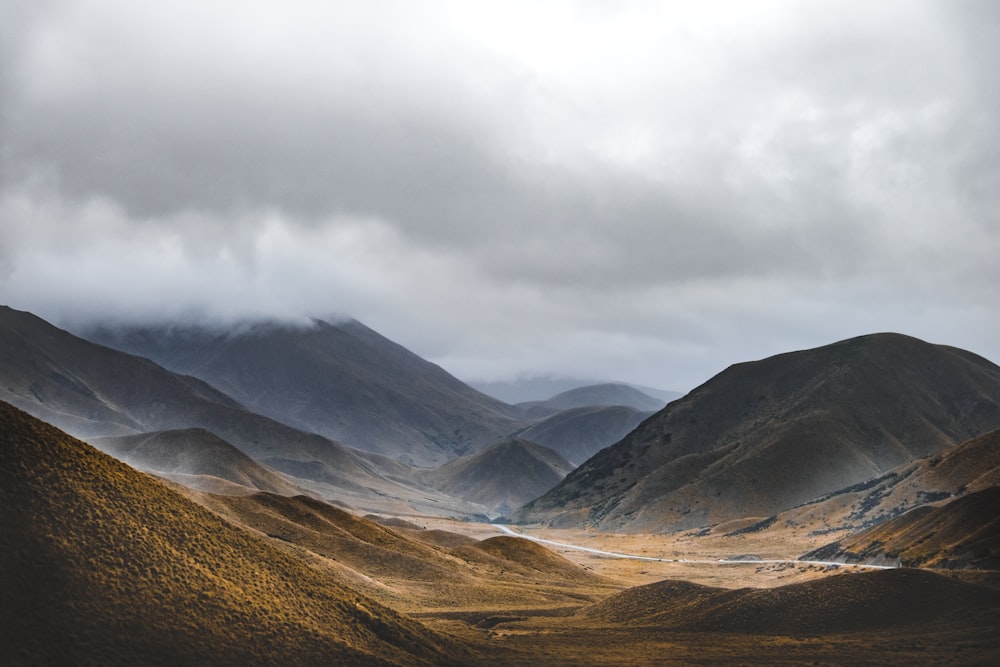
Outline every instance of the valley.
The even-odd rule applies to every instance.
[[[358,323],[242,326],[227,333],[150,328],[103,333],[105,341],[128,340],[131,352],[99,345],[23,312],[0,309],[0,513],[3,517],[0,661],[6,664],[304,664],[417,665],[980,664],[1000,663],[1000,367],[971,353],[894,334],[876,334],[733,366],[663,407],[631,387],[607,383],[563,391],[547,400],[510,404],[485,396]],[[141,347],[165,364],[133,354]]]

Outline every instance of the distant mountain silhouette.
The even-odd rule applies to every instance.
[[[575,465],[579,465],[601,450],[619,441],[653,413],[643,412],[631,407],[613,405],[611,406],[581,407],[565,409],[540,420],[518,434],[522,438],[551,448]]]
[[[606,383],[575,388],[555,395],[545,400],[519,403],[515,406],[526,412],[541,414],[545,411],[554,412],[576,408],[602,406],[626,406],[642,412],[653,412],[663,408],[667,401],[652,397],[628,385],[619,383]]]
[[[88,339],[123,351],[147,357],[173,371],[193,375],[225,392],[252,410],[299,429],[314,432],[354,447],[424,466],[438,465],[459,455],[472,453],[523,427],[512,407],[471,388],[438,367],[354,320],[332,323],[316,320],[310,326],[257,321],[220,329],[192,326],[127,326],[96,328],[82,333]]]
[[[477,454],[453,460],[437,469],[419,472],[419,480],[449,495],[482,505],[494,514],[505,514],[539,496],[563,479],[573,466],[556,452],[540,445],[520,439],[514,439],[496,444]]]
[[[516,517],[523,522],[541,521],[562,525],[594,525],[605,529],[670,530],[706,526],[746,516],[765,517],[863,481],[922,456],[934,454],[981,433],[1000,427],[1000,367],[974,354],[896,334],[874,334],[817,348],[732,366],[644,422],[620,442],[597,454],[544,496],[526,506]]]

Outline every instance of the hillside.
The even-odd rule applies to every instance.
[[[922,506],[860,533],[855,534],[808,553],[804,558],[850,562],[900,562],[903,566],[978,569],[1000,569],[1000,486],[992,486],[987,489],[965,495],[940,506]]]
[[[257,461],[297,479],[293,483],[323,497],[375,511],[415,506],[430,512],[463,513],[467,508],[433,491],[391,481],[380,474],[377,466],[340,444],[322,436],[301,431],[247,409],[201,380],[169,371],[151,361],[86,341],[27,313],[0,306],[0,398],[77,437],[92,438],[197,428],[209,431]],[[212,476],[212,463],[203,456],[187,460],[187,474]],[[209,467],[193,469],[198,460]],[[205,480],[188,479],[197,486]]]
[[[151,478],[0,401],[0,509],[5,521],[0,554],[0,579],[4,582],[0,618],[6,640],[0,644],[3,664],[223,664],[242,665],[295,664],[397,665],[463,663],[452,643],[349,587],[330,572],[248,535]]]
[[[419,471],[419,478],[423,483],[449,495],[482,505],[495,514],[505,514],[539,496],[562,480],[573,466],[555,451],[521,439],[513,439],[496,444],[477,454],[456,459],[434,470]]]
[[[936,453],[1000,425],[1000,367],[972,353],[895,334],[878,334],[732,366],[653,416],[620,442],[598,453],[547,494],[525,507],[516,517],[519,521],[633,530],[662,531],[700,527],[748,516],[766,517],[871,478],[920,457]]]
[[[98,328],[83,333],[90,340],[151,359],[173,371],[193,375],[222,390],[252,410],[299,429],[316,433],[366,451],[388,455],[413,464],[431,466],[480,449],[521,427],[511,407],[473,389],[436,366],[354,320],[332,323],[316,320],[309,326],[268,322],[245,323],[225,329],[179,326]]]
[[[631,407],[613,406],[580,407],[563,410],[540,420],[517,434],[520,438],[543,445],[557,452],[574,465],[579,465],[601,450],[619,441],[652,414],[648,412],[641,412]]]
[[[971,439],[945,451],[904,464],[869,480],[863,481],[768,518],[763,522],[776,526],[807,528],[817,534],[834,536],[852,533],[880,524],[905,512],[931,503],[938,504],[977,491],[1000,485],[1000,429]]]
[[[135,468],[167,478],[190,487],[220,493],[230,492],[247,493],[266,491],[283,495],[295,495],[303,492],[282,475],[255,461],[227,442],[207,430],[195,428],[121,436],[114,436],[90,439],[90,444]]]

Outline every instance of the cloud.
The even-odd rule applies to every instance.
[[[8,302],[66,322],[90,318],[351,315],[467,377],[542,372],[618,378],[687,389],[733,361],[871,331],[893,329],[970,348],[999,360],[993,337],[1000,242],[1000,121],[997,117],[1000,14],[990,2],[886,2],[856,7],[837,2],[595,3],[380,2],[362,3],[161,3],[154,6],[99,0],[28,3],[6,0],[0,65],[0,294]]]

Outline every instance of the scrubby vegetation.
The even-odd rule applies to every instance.
[[[248,535],[143,474],[4,403],[0,405],[0,510],[4,523],[0,564],[2,586],[0,662],[4,664],[355,664],[359,665],[456,663],[454,644],[290,555]]]

